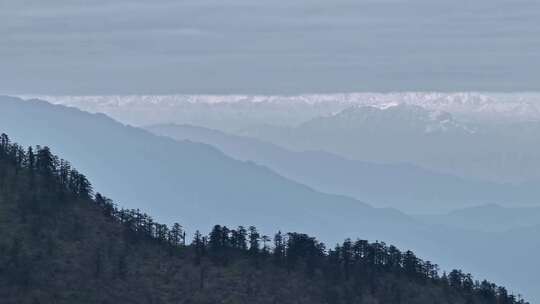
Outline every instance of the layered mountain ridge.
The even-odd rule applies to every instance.
[[[152,217],[138,210],[120,208],[111,200],[94,191],[91,182],[67,161],[53,154],[50,148],[40,146],[25,148],[11,141],[3,132],[0,136],[0,225],[2,233],[0,240],[0,295],[4,304],[57,303],[269,303],[322,303],[337,304],[347,302],[363,303],[424,303],[527,304],[525,300],[512,294],[508,289],[485,280],[475,282],[472,275],[459,270],[441,273],[438,265],[418,258],[411,250],[403,252],[394,246],[381,242],[371,243],[363,239],[347,240],[329,249],[314,237],[298,232],[285,233],[277,232],[273,238],[260,234],[255,226],[230,228],[216,224],[206,237],[196,231],[192,242],[187,241],[184,227],[177,223],[168,226],[155,221]]]
[[[540,251],[540,245],[535,240],[536,230],[527,228],[518,233],[485,233],[430,225],[392,209],[375,208],[349,197],[325,194],[275,173],[268,168],[250,162],[234,160],[210,145],[159,137],[146,131],[121,124],[102,114],[96,115],[42,101],[26,101],[14,98],[0,98],[0,128],[22,144],[45,144],[53,146],[63,158],[68,158],[95,183],[95,187],[124,206],[149,211],[159,220],[168,223],[174,219],[193,229],[204,229],[216,223],[234,226],[248,218],[264,232],[285,231],[301,231],[317,235],[326,243],[333,243],[347,237],[369,237],[373,240],[384,240],[404,248],[413,248],[422,257],[437,257],[444,269],[459,267],[506,285],[515,293],[519,290],[529,298],[537,297],[537,281],[530,271],[536,267],[536,261],[525,258],[532,253]],[[515,257],[513,264],[501,265],[498,261],[509,256]],[[521,257],[513,248],[528,248]],[[481,253],[490,252],[489,257]],[[501,243],[508,244],[503,249]]]
[[[463,179],[431,171],[406,163],[373,163],[345,158],[338,155],[322,151],[291,151],[276,145],[253,138],[228,134],[215,130],[187,125],[164,124],[151,126],[145,128],[156,134],[168,136],[178,140],[190,140],[209,144],[216,147],[228,155],[239,160],[251,161],[268,167],[284,176],[328,193],[345,194],[378,206],[390,206],[401,210],[427,213],[486,203],[513,201],[513,204],[534,203],[534,190],[509,184],[502,184]]]

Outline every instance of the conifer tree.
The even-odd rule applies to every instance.
[[[249,252],[254,255],[258,253],[260,249],[260,235],[257,230],[255,226],[250,226],[249,229]]]

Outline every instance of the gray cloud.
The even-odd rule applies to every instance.
[[[131,93],[289,93],[335,91],[442,90],[538,90],[540,73],[540,2],[521,0],[466,1],[388,0],[333,1],[301,0],[283,2],[230,0],[160,1],[125,0],[117,1],[39,1],[1,0],[0,8],[0,92],[12,93],[84,94]]]

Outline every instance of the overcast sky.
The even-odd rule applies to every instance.
[[[0,0],[0,93],[80,94],[265,93],[281,94],[319,92],[427,90],[454,91],[458,90],[507,91],[540,90],[540,0],[325,0],[271,0],[94,0]]]

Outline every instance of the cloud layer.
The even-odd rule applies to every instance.
[[[267,1],[218,0],[177,1],[163,0],[150,2],[137,0],[109,1],[15,1],[5,0],[0,2],[0,67],[0,91],[6,93],[85,94],[154,93],[285,93],[351,91],[424,90],[472,90],[511,91],[540,89],[536,81],[540,76],[540,24],[540,2],[519,0],[443,1],[411,0],[312,1],[300,0],[283,2]]]

